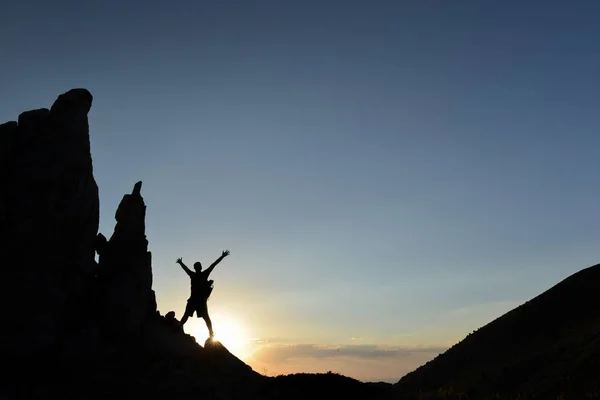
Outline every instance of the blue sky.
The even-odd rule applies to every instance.
[[[396,379],[468,333],[575,272],[598,261],[599,133],[600,3],[594,1],[412,2],[372,1],[289,1],[282,1],[80,2],[21,2],[3,7],[0,29],[0,121],[14,120],[24,110],[50,106],[58,94],[74,87],[86,87],[95,95],[90,120],[95,177],[100,187],[102,233],[111,235],[117,203],[141,179],[148,209],[147,234],[153,254],[154,284],[160,310],[182,313],[189,293],[189,280],[173,261],[210,263],[227,247],[232,253],[214,273],[216,287],[208,307],[215,316],[215,329],[237,330],[239,336],[229,344],[256,366],[272,373],[332,369],[363,379]],[[352,351],[343,358],[316,355],[324,345],[363,349],[365,358]],[[282,344],[298,349],[297,358],[277,352]],[[392,351],[382,365],[372,348]],[[206,335],[202,322],[193,320],[188,329]],[[234,343],[252,337],[254,345]],[[397,349],[412,349],[412,357]]]

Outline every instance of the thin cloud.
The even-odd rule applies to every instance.
[[[427,347],[423,346],[407,347],[382,346],[374,345],[331,345],[309,344],[296,344],[290,345],[274,344],[261,347],[253,354],[253,359],[271,362],[281,362],[295,358],[309,358],[318,359],[348,357],[363,359],[394,358],[406,356],[415,353],[433,353],[438,354],[448,349],[444,347]]]
[[[248,340],[248,343],[255,345],[265,345],[269,343],[270,342],[269,339],[254,338]]]
[[[332,371],[364,381],[381,381],[396,382],[407,373],[422,365],[447,349],[447,347],[407,346],[349,345],[297,344],[271,344],[261,345],[254,354],[245,361],[257,371],[270,375],[288,374],[302,372],[314,373]]]

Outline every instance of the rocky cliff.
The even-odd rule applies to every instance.
[[[98,189],[93,174],[87,114],[92,104],[92,96],[87,90],[75,89],[58,97],[51,109],[40,109],[22,113],[17,120],[0,125],[0,171],[2,182],[0,186],[0,263],[1,301],[6,307],[4,317],[12,327],[1,331],[0,348],[4,354],[29,355],[46,350],[60,342],[77,323],[74,319],[80,311],[94,266],[94,247],[99,221],[99,208]]]
[[[371,393],[373,399],[389,394],[389,388],[373,388],[347,378],[340,380],[335,376],[305,376],[285,380],[264,377],[256,373],[218,342],[208,341],[202,347],[191,337],[183,333],[173,312],[162,316],[157,309],[152,283],[151,255],[145,233],[146,206],[142,194],[142,182],[135,183],[131,193],[125,194],[115,213],[116,225],[109,239],[99,232],[99,195],[93,175],[87,114],[92,106],[92,95],[86,89],[75,89],[59,96],[51,108],[24,112],[17,120],[0,126],[0,297],[5,308],[0,344],[0,352],[4,373],[0,375],[0,398],[91,398],[96,399],[129,397],[158,398],[265,399],[302,398],[309,392],[312,398],[328,398],[339,389],[344,393]]]

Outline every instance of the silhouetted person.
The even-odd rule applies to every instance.
[[[206,270],[202,271],[202,266],[200,262],[194,263],[195,272],[191,271],[182,261],[182,258],[178,258],[176,261],[191,278],[191,295],[187,302],[187,305],[181,321],[182,328],[188,318],[196,312],[198,318],[202,317],[205,321],[211,337],[215,335],[212,328],[212,323],[208,314],[207,304],[207,300],[212,290],[212,280],[207,280],[210,274],[217,264],[231,253],[226,249],[219,258],[214,262]]]

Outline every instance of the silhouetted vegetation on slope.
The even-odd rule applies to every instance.
[[[335,373],[330,372],[326,373],[310,374],[303,373],[280,376],[273,378],[259,390],[258,397],[266,399],[329,399],[390,399],[393,393],[393,385],[386,383],[363,383],[357,380]]]
[[[564,394],[572,398],[585,398],[586,393],[596,391],[600,386],[600,264],[583,270],[569,277],[542,294],[511,311],[469,335],[465,339],[423,366],[403,377],[396,385],[397,395],[404,396],[450,388],[457,392],[464,392],[475,398],[496,393],[507,395],[534,393],[543,397]]]

